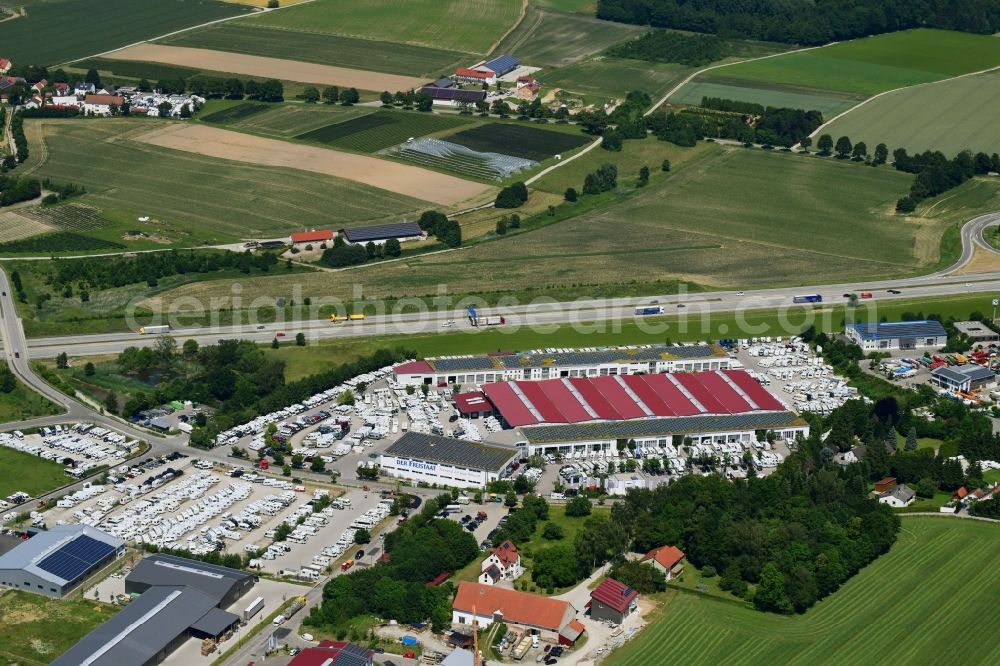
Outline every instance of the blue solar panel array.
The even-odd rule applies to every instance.
[[[519,60],[511,55],[503,54],[485,63],[486,67],[500,76],[502,76],[516,69],[519,65]]]
[[[46,557],[37,564],[39,568],[72,583],[89,569],[115,550],[114,546],[85,535],[81,535]]]

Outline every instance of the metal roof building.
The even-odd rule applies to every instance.
[[[935,368],[931,373],[931,382],[944,389],[968,392],[995,385],[997,381],[997,375],[988,368],[975,364],[963,365],[965,366]]]
[[[395,477],[459,487],[483,488],[489,482],[507,476],[513,462],[520,456],[517,449],[496,444],[470,441],[409,431],[382,453],[380,465],[384,472]]]
[[[483,63],[484,67],[496,73],[497,76],[503,76],[516,69],[520,66],[520,61],[513,56],[507,54],[503,54]]]
[[[593,377],[642,373],[687,372],[725,369],[730,367],[730,359],[720,347],[705,345],[667,345],[656,344],[637,347],[616,347],[575,350],[555,350],[430,358],[401,364],[393,369],[396,380],[404,384],[425,384],[436,385],[467,384],[516,380],[536,380],[566,377]]]
[[[419,238],[423,237],[423,232],[416,222],[402,222],[341,229],[340,232],[349,243],[366,243],[370,241],[377,243],[383,242],[391,238],[402,240]]]
[[[95,629],[53,662],[53,666],[146,666],[159,663],[189,637],[202,638],[219,636],[233,628],[240,620],[239,616],[219,608],[233,602],[254,584],[253,575],[236,570],[169,555],[157,554],[143,559],[126,578],[126,592],[140,594],[112,618]]]
[[[0,557],[0,585],[31,592],[54,598],[61,598],[93,574],[123,554],[125,542],[93,527],[81,525],[58,525],[49,530],[39,532]]]
[[[930,320],[856,323],[847,327],[845,334],[848,339],[866,350],[913,349],[944,346],[947,342],[947,334],[940,321]]]

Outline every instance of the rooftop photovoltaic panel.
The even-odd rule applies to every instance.
[[[114,546],[97,540],[85,535],[82,535],[63,546],[37,563],[39,568],[67,581],[73,581],[116,549]]]
[[[441,357],[426,360],[434,370],[442,372],[455,372],[481,370],[585,366],[616,364],[640,364],[668,360],[693,360],[713,357],[724,358],[724,354],[715,347],[703,345],[685,346],[651,345],[647,347],[599,349],[591,351],[575,350],[559,352],[531,352],[491,356],[474,356],[459,358]]]
[[[772,429],[790,426],[801,421],[795,413],[786,411],[727,415],[706,415],[686,417],[642,419],[619,421],[553,425],[542,425],[524,428],[521,432],[528,442],[534,444],[552,442],[571,442],[656,437],[693,432],[717,432]]]
[[[493,471],[498,470],[519,453],[516,449],[493,444],[463,440],[409,431],[386,449],[385,454],[399,457]]]
[[[456,358],[442,358],[429,361],[435,370],[443,372],[456,371],[483,370],[495,370],[496,368],[491,358],[483,356],[484,357]]]
[[[361,227],[347,228],[341,230],[350,242],[365,242],[371,240],[380,240],[393,237],[399,238],[417,236],[421,234],[421,230],[417,222],[394,223]]]

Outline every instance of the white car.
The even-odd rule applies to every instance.
[[[279,616],[275,617],[272,623],[274,626],[278,626],[284,623],[286,619],[287,618],[283,615],[277,615]]]
[[[735,294],[740,297],[741,297],[745,295],[745,292],[743,291],[739,291]]]

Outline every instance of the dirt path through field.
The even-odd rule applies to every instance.
[[[454,205],[491,192],[495,189],[491,186],[420,168],[371,157],[282,141],[202,125],[177,123],[135,137],[141,142],[182,151],[265,166],[290,168],[329,175],[361,183],[418,199],[444,205]]]
[[[418,78],[297,61],[205,49],[143,43],[106,54],[105,58],[135,61],[155,62],[200,69],[301,82],[380,91],[406,90],[419,87],[427,81]]]

